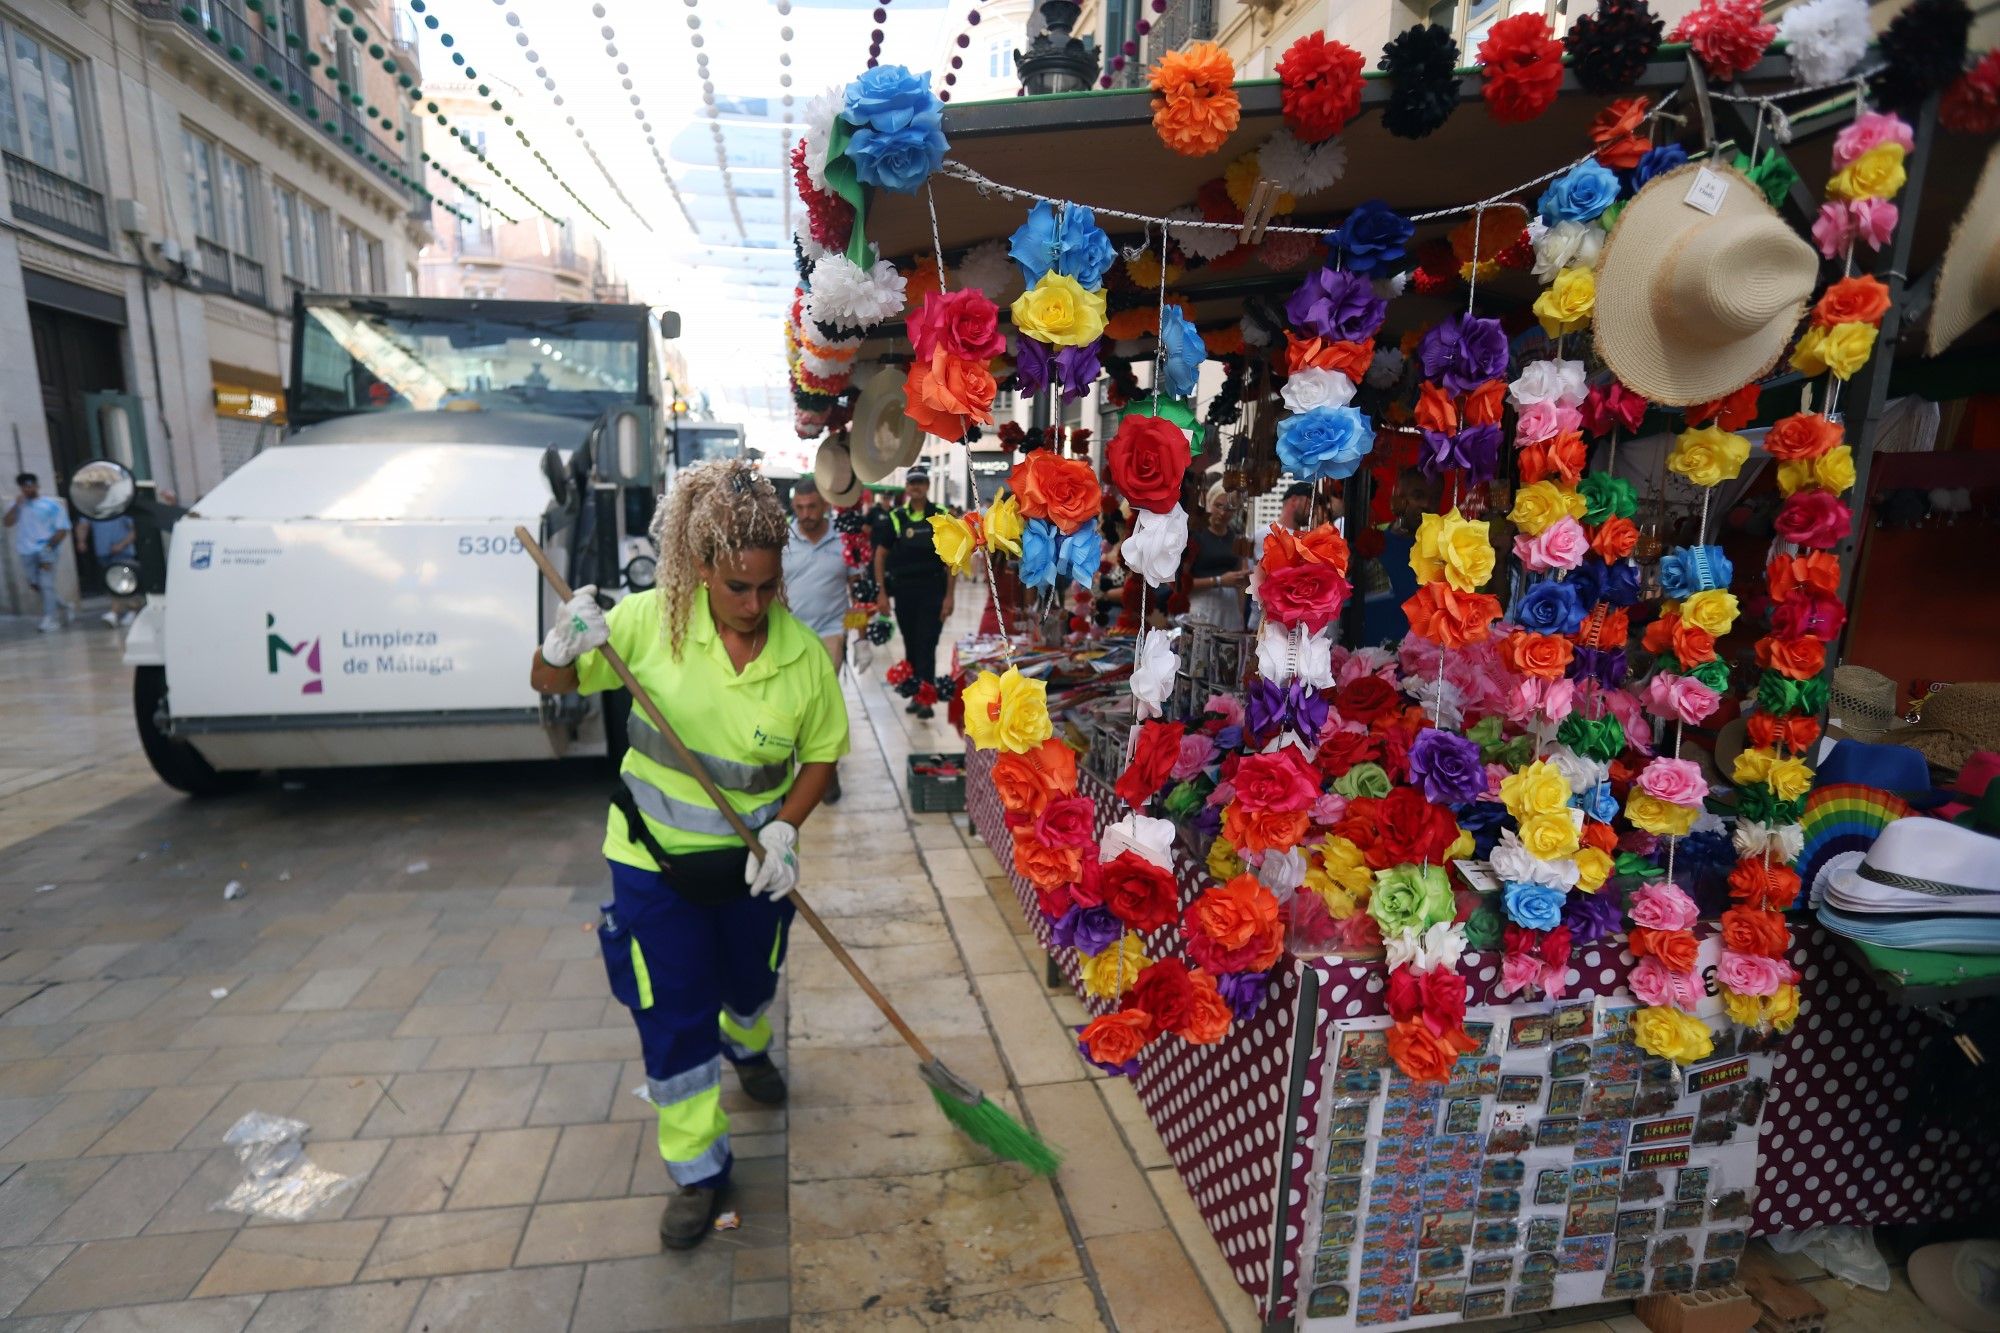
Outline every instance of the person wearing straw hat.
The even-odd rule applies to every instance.
[[[658,1125],[657,1144],[674,1184],[658,1229],[667,1247],[691,1248],[709,1231],[732,1167],[728,1120],[721,1106],[721,1065],[726,1056],[750,1098],[769,1105],[785,1101],[785,1080],[771,1060],[769,1016],[794,909],[787,897],[799,882],[798,828],[822,800],[849,745],[848,718],[830,658],[814,634],[779,602],[789,522],[774,489],[746,460],[717,460],[682,470],[656,513],[650,534],[660,555],[660,583],[603,613],[590,586],[568,600],[532,662],[531,684],[541,694],[597,693],[620,685],[601,647],[612,646],[761,843],[765,856],[756,861],[660,731],[636,707],[603,844],[613,885],[598,931],[612,994],[634,1013]]]

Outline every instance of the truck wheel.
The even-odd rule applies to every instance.
[[[218,772],[189,743],[170,737],[159,727],[167,692],[163,666],[141,666],[135,669],[134,700],[135,720],[144,751],[155,772],[168,786],[197,797],[216,795],[242,787],[250,775]]]
[[[614,777],[620,771],[624,755],[629,746],[629,718],[633,704],[628,692],[621,688],[601,694],[607,762]]]

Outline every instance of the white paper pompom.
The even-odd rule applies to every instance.
[[[825,192],[827,188],[824,172],[833,122],[844,103],[845,86],[835,85],[813,98],[807,105],[803,114],[805,147],[804,164],[809,179],[816,188]]]
[[[816,240],[811,233],[810,221],[802,210],[793,219],[793,237],[806,261],[815,264],[826,256],[828,252],[825,246]]]
[[[869,270],[863,270],[844,255],[830,255],[815,267],[806,313],[810,321],[841,327],[871,327],[900,313],[904,306],[905,281],[892,264],[878,258]]]
[[[1795,79],[1807,86],[1831,82],[1847,74],[1865,54],[1871,33],[1867,0],[1808,0],[1785,10],[1780,19],[1779,35],[1787,44]]]
[[[1260,147],[1258,160],[1260,174],[1274,182],[1285,192],[1301,198],[1320,192],[1338,181],[1346,171],[1347,157],[1345,148],[1336,139],[1316,146],[1304,144],[1289,131],[1281,129]]]
[[[1006,306],[1024,290],[1019,267],[1009,258],[1005,244],[997,240],[989,240],[971,248],[956,267],[957,285],[962,288],[977,288],[998,306]]]
[[[1205,226],[1191,227],[1174,225],[1181,222],[1201,222],[1205,219],[1199,210],[1191,206],[1183,206],[1166,215],[1167,228],[1170,239],[1187,255],[1205,260],[1212,260],[1228,253],[1236,247],[1239,233],[1233,228],[1221,226]]]

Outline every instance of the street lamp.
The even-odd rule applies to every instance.
[[[1101,69],[1101,54],[1092,40],[1074,37],[1071,32],[1082,10],[1077,0],[1043,0],[1039,7],[1044,26],[1024,51],[1016,51],[1014,57],[1018,75],[1025,92],[1035,95],[1085,90],[1093,85]]]

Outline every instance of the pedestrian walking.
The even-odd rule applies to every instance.
[[[57,499],[40,495],[37,474],[23,471],[15,476],[19,496],[4,516],[4,527],[14,529],[14,546],[28,584],[39,592],[42,615],[37,627],[42,633],[62,629],[64,610],[57,587],[57,560],[62,541],[73,528],[65,504]]]
[[[533,660],[530,682],[543,695],[615,689],[619,679],[597,648],[611,643],[758,838],[766,854],[757,862],[639,708],[631,712],[630,738],[603,843],[613,885],[598,932],[612,994],[633,1012],[658,1121],[657,1144],[675,1186],[658,1225],[666,1246],[691,1249],[709,1232],[731,1172],[729,1121],[721,1106],[721,1061],[729,1059],[746,1094],[764,1105],[784,1102],[787,1085],[770,1057],[769,1017],[794,911],[788,896],[799,882],[798,828],[819,804],[849,743],[847,714],[830,660],[811,631],[779,603],[789,525],[775,490],[747,461],[718,459],[682,470],[655,516],[651,535],[660,558],[661,583],[602,612],[590,587],[576,590]]]
[[[890,511],[874,532],[874,566],[877,583],[889,596],[914,680],[935,681],[937,646],[944,621],[953,611],[955,582],[936,554],[930,517],[943,511],[929,502],[929,473],[923,466],[915,466],[906,474],[904,503]],[[927,720],[934,715],[933,709],[912,699],[905,710]]]
[[[1187,555],[1187,578],[1190,586],[1188,620],[1231,632],[1244,629],[1243,593],[1250,578],[1233,523],[1237,499],[1217,482],[1210,490],[1205,501],[1206,524],[1192,532]]]
[[[842,540],[830,521],[830,510],[813,477],[803,475],[793,485],[791,496],[792,521],[783,555],[786,605],[793,615],[820,637],[832,661],[837,679],[845,660],[847,632],[843,621],[850,605],[849,578]],[[823,801],[828,804],[838,803],[842,793],[837,768]]]

